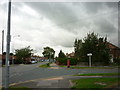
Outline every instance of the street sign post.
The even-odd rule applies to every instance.
[[[89,56],[89,67],[91,67],[91,59],[92,53],[88,53],[87,56]]]

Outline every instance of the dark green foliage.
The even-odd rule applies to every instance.
[[[78,61],[77,59],[73,58],[69,58],[70,62],[70,65],[76,65]]]
[[[64,53],[63,53],[61,49],[60,52],[58,55],[59,58],[65,58],[66,57]]]
[[[75,58],[78,60],[80,60],[80,53],[81,51],[80,50],[82,46],[82,40],[77,40],[76,38],[74,45],[75,54]]]
[[[57,62],[59,62],[59,65],[67,65],[67,58],[57,58]]]
[[[54,49],[49,47],[45,47],[43,53],[41,53],[45,56],[43,57],[48,57],[46,58],[51,59],[52,58],[53,60],[55,53]]]
[[[114,61],[116,65],[120,65],[120,58],[114,58]]]
[[[97,35],[93,32],[86,35],[88,36],[83,39],[84,40],[82,43],[81,39],[80,41],[78,40],[75,40],[75,46],[74,44],[75,50],[75,54],[76,52],[75,57],[80,57],[80,61],[84,62],[88,62],[88,58],[87,54],[90,53],[92,53],[92,63],[97,62],[101,62],[103,64],[109,64],[110,59],[109,50],[107,47],[107,38],[106,37],[104,38],[102,37],[98,38],[98,35]],[[81,41],[81,42],[82,44],[79,45],[78,41],[80,42]],[[76,47],[77,45],[77,49]]]
[[[67,60],[70,60],[70,65],[76,65],[77,63],[77,59],[73,58],[57,58],[57,62],[58,61],[60,65],[67,65]]]
[[[25,62],[25,58],[30,58],[31,56],[31,54],[33,50],[32,48],[31,50],[29,45],[28,47],[27,47],[20,49],[16,49],[15,51],[15,55],[17,58],[17,60],[15,60],[15,63],[24,63]]]

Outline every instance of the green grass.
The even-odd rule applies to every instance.
[[[88,66],[84,67],[79,67],[75,65],[71,65],[70,68],[71,69],[109,69],[120,68],[120,66],[111,66],[105,67],[101,67],[95,66],[97,67],[93,66],[95,67],[86,67]],[[67,67],[67,65],[58,65],[61,67]]]
[[[74,69],[112,69],[116,67],[82,67],[72,66],[69,68]]]
[[[89,73],[87,74],[77,74],[73,76],[111,76],[120,75],[120,73]]]
[[[68,67],[64,65],[63,65],[59,65],[59,67]]]
[[[118,82],[118,78],[87,78],[83,79],[73,80],[72,81],[75,85],[70,88],[105,88],[111,86],[115,83],[117,84]],[[119,82],[120,82],[120,81],[119,80]]]
[[[50,67],[50,64],[52,63],[48,63],[46,64],[41,65],[38,67],[46,68]]]

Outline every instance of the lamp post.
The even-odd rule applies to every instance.
[[[13,53],[12,64],[14,64],[14,39],[13,42]],[[15,37],[20,37],[20,35],[17,35],[13,36],[13,40]]]
[[[9,59],[10,45],[10,35],[11,21],[11,0],[9,0],[8,5],[8,15],[7,28],[7,38],[6,51],[6,59],[5,72],[5,89],[7,90],[9,87]]]
[[[92,53],[88,53],[87,56],[89,56],[89,67],[91,67],[91,59]]]

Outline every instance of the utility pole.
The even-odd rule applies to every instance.
[[[8,89],[9,87],[9,62],[10,48],[10,28],[11,24],[10,26],[11,22],[11,0],[9,0],[8,5],[8,19],[7,23],[8,21],[7,26],[7,38],[6,51],[6,59],[5,72],[5,89]]]
[[[4,30],[2,30],[2,54],[3,56],[4,46]]]
[[[120,17],[120,0],[118,3],[118,47],[120,47],[120,38],[119,40],[120,36],[120,19],[119,21]]]

